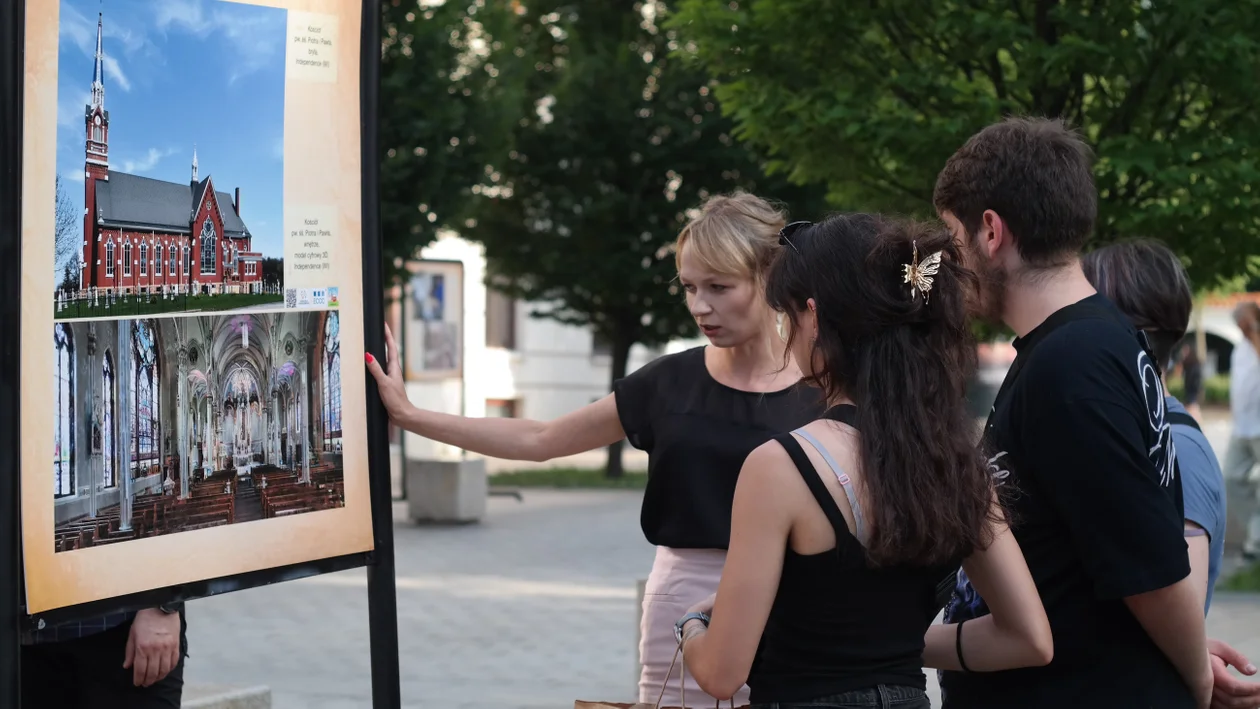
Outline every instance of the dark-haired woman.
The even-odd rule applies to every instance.
[[[783,314],[791,353],[807,380],[822,389],[830,408],[821,419],[761,445],[747,459],[736,485],[729,553],[715,597],[693,607],[677,624],[686,667],[711,696],[727,697],[747,681],[753,706],[929,708],[922,667],[980,672],[1047,664],[1053,652],[1049,623],[1016,540],[1007,530],[995,482],[975,445],[974,424],[964,405],[964,391],[976,357],[965,305],[975,280],[959,263],[959,253],[946,231],[862,214],[833,217],[817,225],[792,224],[782,232],[785,245],[769,273],[766,293],[772,307]],[[955,625],[931,625],[941,606],[937,588],[960,563],[993,612],[990,616]]]

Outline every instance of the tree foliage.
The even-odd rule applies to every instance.
[[[704,71],[671,56],[678,45],[673,33],[657,26],[663,3],[620,0],[543,0],[515,5],[510,39],[487,59],[520,87],[509,151],[493,161],[486,179],[477,185],[466,225],[459,231],[485,246],[491,283],[504,292],[535,305],[534,315],[589,328],[612,348],[612,378],[624,376],[631,345],[657,345],[696,332],[675,283],[674,255],[669,248],[692,210],[710,195],[746,188],[798,208],[812,195],[781,180],[765,180],[757,157],[733,138],[731,122],[722,116]],[[610,452],[610,475],[620,472],[619,446]]]
[[[484,177],[484,152],[503,152],[495,141],[507,135],[503,127],[513,119],[492,106],[504,87],[484,65],[484,57],[495,49],[491,35],[493,23],[507,14],[482,0],[451,1],[438,5],[421,5],[413,0],[387,0],[382,3],[382,54],[379,135],[381,152],[380,192],[385,267],[395,277],[406,261],[417,258],[417,252],[436,238],[438,230],[450,225],[466,204],[470,187]]]
[[[1128,236],[1156,237],[1182,254],[1194,279],[1204,285],[1245,272],[1248,254],[1260,252],[1260,110],[1260,0],[1128,0],[1077,2],[1042,0],[886,0],[876,3],[837,3],[821,0],[683,0],[671,24],[719,82],[717,96],[738,125],[737,136],[772,156],[775,166],[799,181],[826,181],[833,202],[846,208],[890,210],[927,216],[936,174],[950,154],[974,132],[1008,114],[1061,116],[1080,129],[1095,150],[1101,215],[1094,239],[1100,243]]]

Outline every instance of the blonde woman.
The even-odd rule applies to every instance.
[[[733,496],[739,473],[747,454],[779,433],[790,431],[816,418],[823,411],[817,390],[797,386],[801,373],[795,365],[784,369],[785,346],[764,296],[765,275],[778,249],[785,216],[766,201],[747,192],[709,199],[676,241],[676,265],[688,308],[710,344],[659,358],[615,383],[609,396],[553,421],[452,416],[419,409],[407,400],[392,334],[387,331],[387,373],[369,354],[367,365],[379,385],[384,403],[394,424],[431,439],[488,456],[516,460],[544,461],[604,447],[623,438],[649,454],[648,479],[641,514],[641,530],[658,550],[647,582],[642,619],[640,701],[681,707],[679,676],[666,677],[677,648],[673,624],[688,608],[716,591],[729,541]],[[689,678],[686,693],[689,706],[712,706],[714,701]],[[747,688],[735,692],[736,704],[747,704]]]

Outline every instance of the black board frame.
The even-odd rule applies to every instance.
[[[372,698],[373,709],[400,709],[401,703],[391,484],[387,419],[373,379],[367,377],[367,441],[374,550],[161,588],[58,609],[34,616],[26,614],[22,555],[20,435],[22,234],[21,229],[24,96],[25,11],[28,0],[0,1],[0,331],[7,334],[0,338],[0,706],[21,709],[21,640],[25,632],[48,624],[155,606],[164,602],[185,601],[359,567],[366,567],[369,610]],[[384,298],[379,201],[379,148],[378,141],[381,13],[378,0],[363,0],[360,45],[360,108],[364,334],[368,351],[384,352]]]

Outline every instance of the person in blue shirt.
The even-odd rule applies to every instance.
[[[1086,276],[1097,290],[1111,300],[1147,336],[1160,367],[1166,370],[1171,366],[1173,352],[1186,333],[1193,305],[1189,280],[1178,257],[1161,243],[1150,240],[1133,240],[1113,244],[1088,253],[1083,262]],[[1185,532],[1193,577],[1203,593],[1205,615],[1209,610],[1215,584],[1220,573],[1226,520],[1226,501],[1222,471],[1217,458],[1195,419],[1175,397],[1165,396],[1163,403],[1180,472],[1184,501]]]

